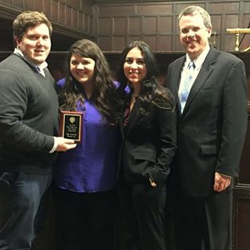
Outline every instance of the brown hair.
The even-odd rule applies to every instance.
[[[50,22],[47,18],[44,13],[36,11],[25,11],[23,12],[17,16],[13,22],[13,38],[17,37],[20,41],[21,40],[24,34],[29,27],[34,27],[38,25],[43,23],[47,26],[49,30],[50,36],[52,35],[52,26]]]

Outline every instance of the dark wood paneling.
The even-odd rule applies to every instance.
[[[249,250],[250,248],[250,236],[249,238],[250,232],[250,194],[249,196],[250,191],[249,187],[239,187],[234,190],[234,210],[233,241],[233,250]]]
[[[64,2],[68,4],[67,5],[74,8],[75,9],[80,9],[81,1],[82,0],[68,0]]]
[[[238,28],[236,27],[247,28],[250,17],[250,5],[249,1],[239,0],[229,1],[231,0],[221,1],[214,1],[172,1],[158,2],[153,4],[146,0],[143,4],[141,1],[133,1],[132,3],[129,1],[116,3],[116,1],[112,1],[102,2],[96,6],[97,16],[97,25],[95,33],[96,33],[98,43],[103,50],[108,47],[114,52],[117,47],[114,36],[119,35],[120,37],[122,33],[127,44],[134,39],[135,31],[136,27],[141,30],[137,37],[147,42],[157,51],[173,52],[174,51],[184,51],[179,41],[177,18],[180,11],[188,5],[195,4],[207,9],[210,14],[216,35],[214,41],[218,49],[228,51],[234,51],[235,45],[235,35],[231,34],[227,34],[226,29],[229,28]],[[119,24],[119,29],[116,28],[116,23],[112,23],[106,33],[103,29],[103,22],[106,18],[121,18]],[[111,44],[103,46],[102,42],[104,37],[106,42],[108,37]],[[250,41],[249,40],[241,44],[242,51]],[[165,46],[163,41],[164,35],[169,35],[170,41],[166,39]],[[134,22],[135,20],[135,28],[131,28]]]
[[[67,50],[69,46],[67,40],[72,41],[72,39],[76,39],[87,38],[95,41],[95,33],[93,29],[94,16],[93,11],[94,10],[93,5],[89,0],[73,0],[69,1],[61,0],[21,0],[10,1],[0,0],[0,32],[4,32],[6,44],[11,44],[11,46],[5,46],[5,42],[0,42],[0,51],[5,50],[9,50],[13,49],[12,46],[12,23],[14,19],[18,14],[24,10],[36,10],[44,12],[51,22],[54,30],[54,34],[61,34],[61,39],[56,50]],[[64,41],[67,44],[64,47]],[[58,45],[54,44],[54,48]]]
[[[51,4],[51,20],[53,20],[59,22],[59,16],[62,15],[64,15],[64,12],[60,13],[60,15],[59,14],[59,4],[61,3],[54,1],[52,1]]]
[[[238,185],[240,188],[240,185],[249,185],[249,189],[250,187],[250,159],[249,155],[250,151],[250,123],[248,123],[248,130],[246,136],[245,143],[242,156],[241,163],[241,167],[239,173],[239,177],[238,177],[236,185]]]
[[[123,49],[122,44],[126,45],[131,41],[138,39],[145,40],[157,51],[173,52],[174,51],[183,51],[179,38],[177,24],[177,16],[183,8],[191,4],[196,4],[207,9],[211,15],[216,35],[214,40],[218,49],[229,51],[233,51],[235,46],[235,36],[231,34],[226,34],[226,29],[240,27],[244,28],[248,26],[250,17],[250,1],[239,0],[231,1],[227,0],[222,3],[217,1],[153,1],[154,3],[138,1],[107,1],[100,2],[85,0],[73,0],[69,1],[61,0],[18,0],[12,1],[0,0],[0,8],[5,8],[0,17],[13,20],[20,11],[26,9],[36,9],[44,12],[52,22],[54,27],[54,31],[70,37],[82,38],[85,37],[97,42],[103,50],[107,50],[114,51]],[[244,49],[248,47],[250,40],[249,35],[247,35],[241,45],[240,49]]]
[[[137,1],[133,0],[91,0],[97,4],[104,3],[121,3],[119,4],[138,2],[148,3],[157,2],[173,2],[173,0],[135,0]],[[180,2],[191,2],[193,4],[196,2],[200,2],[200,0],[183,0]],[[223,1],[228,1],[226,0],[225,0]],[[213,0],[215,1],[217,0]]]
[[[140,4],[136,5],[135,12],[136,15],[147,16],[152,16],[167,15],[171,15],[174,13],[173,9],[174,5],[170,3],[170,4],[163,3],[157,4],[143,3],[145,4]]]

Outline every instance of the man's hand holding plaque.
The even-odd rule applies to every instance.
[[[61,136],[68,139],[72,139],[76,142],[78,142],[78,143],[82,141],[82,130],[83,114],[82,112],[70,111],[60,111],[60,132]]]

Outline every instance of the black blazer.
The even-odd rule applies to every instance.
[[[238,168],[245,137],[247,122],[247,87],[244,63],[238,58],[231,54],[211,48],[193,85],[182,115],[180,112],[180,105],[178,97],[178,91],[182,68],[185,62],[185,56],[178,59],[169,65],[167,81],[168,86],[175,96],[177,101],[178,123],[178,168],[183,190],[186,194],[197,197],[209,195],[213,190],[214,175],[215,171],[230,176],[235,176]]]
[[[152,104],[150,106],[150,111],[148,116],[143,115],[140,108],[141,104],[138,99],[135,103],[133,108],[130,113],[127,127],[124,128],[122,123],[123,146],[122,147],[122,171],[125,181],[136,183],[145,183],[149,184],[149,178],[157,184],[165,182],[169,173],[169,167],[176,150],[175,111],[158,108],[158,107]]]

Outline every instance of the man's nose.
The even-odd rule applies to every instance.
[[[191,29],[190,29],[187,34],[188,37],[195,37],[195,32]]]
[[[38,47],[39,46],[43,46],[44,45],[44,41],[43,38],[39,38],[37,42]]]

